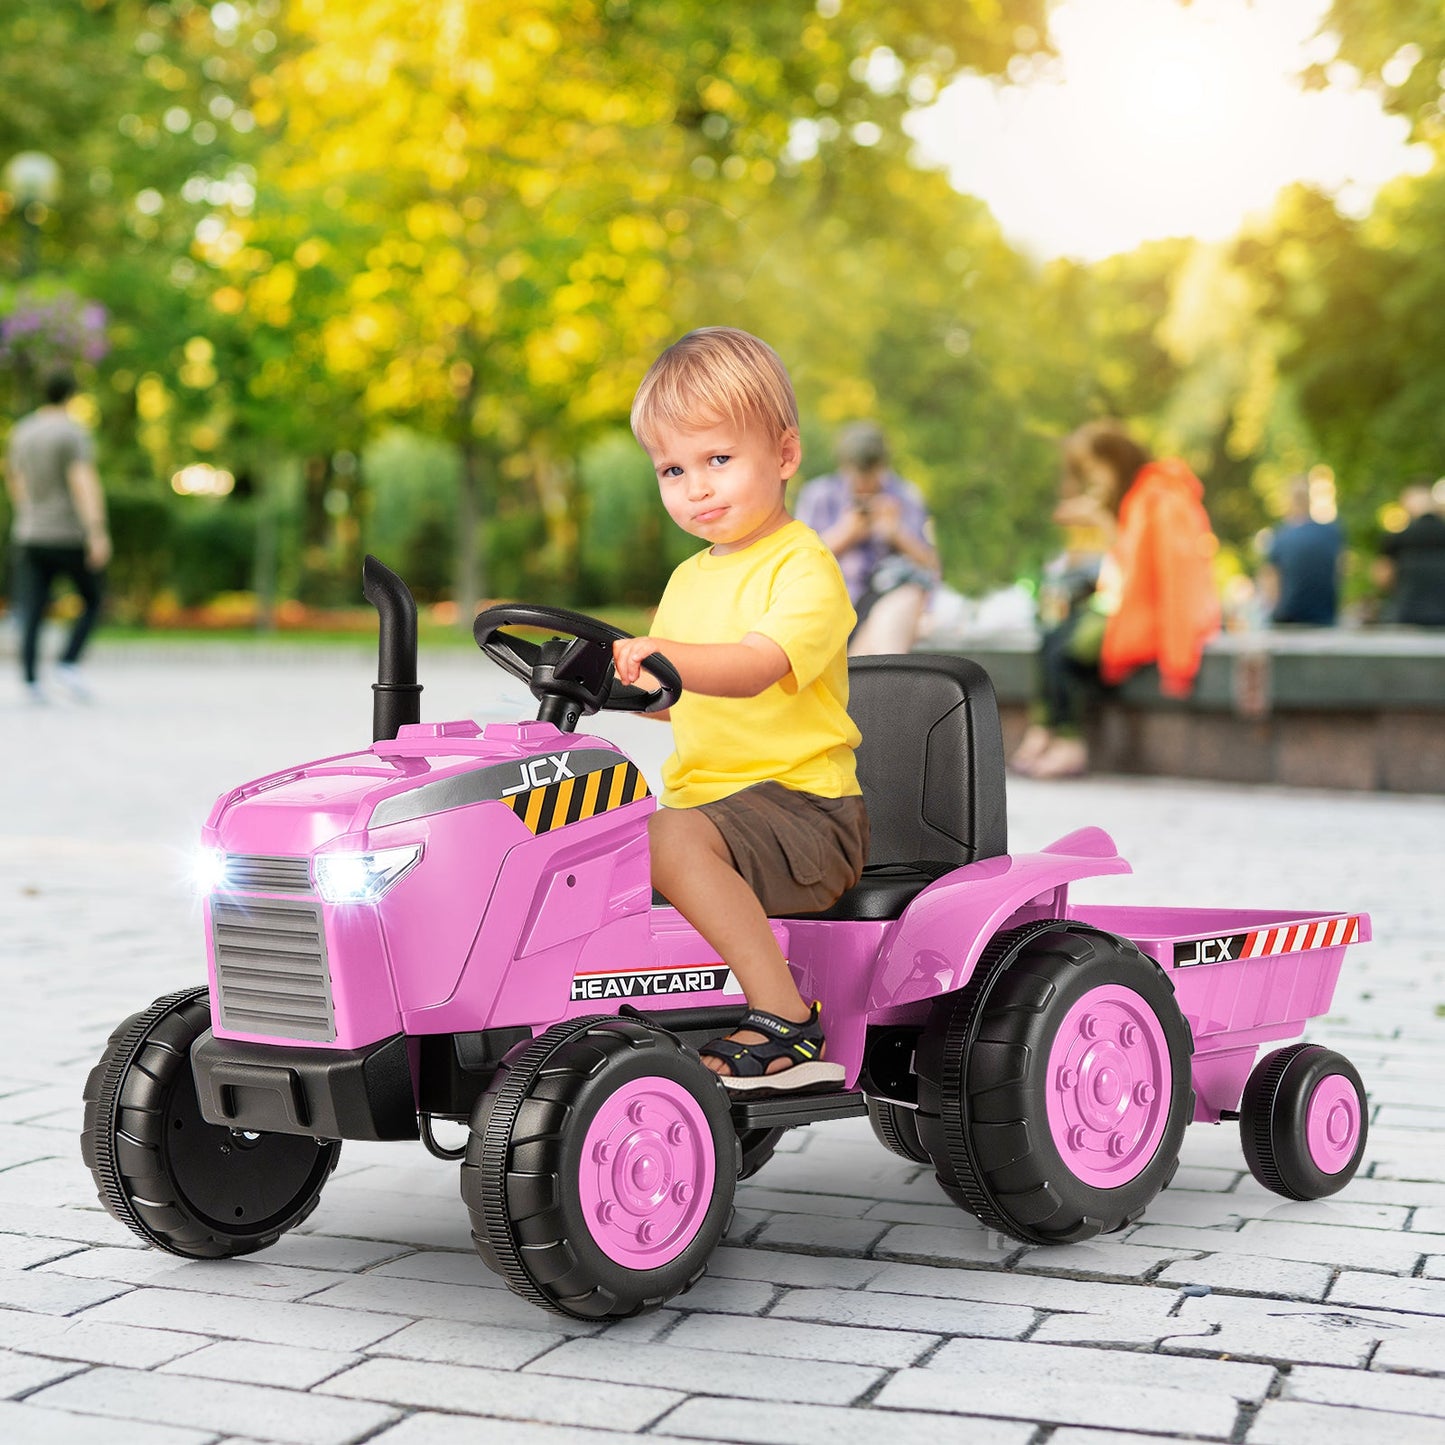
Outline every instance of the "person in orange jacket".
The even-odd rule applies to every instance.
[[[1093,595],[1043,638],[1039,655],[1038,697],[1032,723],[1011,762],[1014,771],[1036,778],[1074,777],[1088,770],[1088,750],[1081,731],[1084,697],[1094,686],[1114,687],[1142,666],[1157,664],[1161,693],[1182,698],[1191,692],[1205,642],[1220,628],[1220,609],[1211,565],[1217,546],[1202,500],[1203,485],[1184,462],[1173,458],[1155,460],[1115,421],[1098,421],[1079,429],[1065,442],[1063,498],[1053,519],[1067,528],[1096,527],[1113,534]]]

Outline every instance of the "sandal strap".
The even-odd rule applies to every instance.
[[[718,1037],[696,1050],[700,1056],[713,1056],[727,1063],[733,1075],[742,1078],[756,1077],[765,1074],[768,1066],[775,1058],[789,1056],[775,1044],[752,1045]]]
[[[726,1062],[736,1077],[754,1077],[766,1073],[769,1065],[781,1058],[787,1059],[794,1065],[818,1061],[825,1040],[820,1023],[820,1004],[814,1002],[808,1021],[801,1023],[791,1022],[757,1010],[749,1010],[736,1026],[737,1030],[750,1029],[765,1035],[765,1042],[747,1043],[725,1038],[714,1039],[698,1049],[699,1055],[711,1055]]]
[[[820,1025],[820,1006],[816,1001],[811,1008],[809,1019],[800,1023],[787,1021],[777,1016],[750,1008],[737,1028],[751,1028],[777,1040],[806,1039],[821,1043],[822,1035]]]

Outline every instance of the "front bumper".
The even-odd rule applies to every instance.
[[[414,1090],[406,1038],[401,1033],[356,1050],[296,1048],[219,1039],[209,1029],[194,1044],[190,1057],[202,1116],[209,1123],[247,1131],[312,1135],[319,1138],[371,1140],[415,1139],[419,1137]]]

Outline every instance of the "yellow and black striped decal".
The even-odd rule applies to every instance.
[[[622,761],[614,766],[598,769],[543,786],[514,793],[500,800],[514,811],[533,834],[540,834],[650,796],[650,791],[643,776],[631,762]]]
[[[649,796],[647,785],[633,764],[615,749],[584,745],[465,768],[410,787],[382,798],[372,811],[371,826],[407,821],[482,802],[502,802],[520,816],[530,830],[537,834]]]

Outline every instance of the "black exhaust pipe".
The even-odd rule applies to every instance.
[[[378,680],[374,685],[373,740],[395,739],[402,725],[420,722],[420,694],[423,686],[417,682],[417,614],[413,596],[401,577],[368,553],[363,564],[363,593],[379,613]]]

